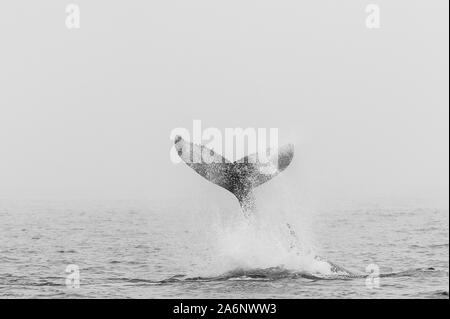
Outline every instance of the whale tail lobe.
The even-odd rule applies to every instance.
[[[198,145],[185,141],[182,137],[177,136],[174,141],[176,150],[180,158],[190,167],[200,175],[211,182],[226,189],[236,196],[243,210],[246,215],[255,208],[254,203],[254,198],[252,190],[256,187],[268,181],[280,173],[289,165],[292,160],[294,152],[294,146],[290,144],[281,147],[273,152],[261,162],[257,154],[252,154],[234,162],[229,161],[221,155],[202,145]]]

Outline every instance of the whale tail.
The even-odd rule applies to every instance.
[[[294,152],[294,146],[290,144],[281,147],[263,161],[260,161],[258,154],[252,154],[234,162],[229,161],[221,155],[202,145],[198,145],[185,141],[181,136],[177,136],[174,141],[176,150],[180,158],[191,168],[206,179],[219,186],[226,189],[236,196],[243,210],[246,215],[255,208],[254,203],[254,198],[252,190],[256,187],[268,181],[280,173],[289,165],[292,160]]]

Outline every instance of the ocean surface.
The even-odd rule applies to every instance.
[[[449,298],[449,211],[440,209],[372,206],[329,209],[311,212],[306,209],[291,208],[280,213],[274,206],[262,211],[247,221],[238,210],[230,212],[204,207],[172,203],[168,206],[128,201],[106,202],[86,202],[0,201],[0,298]]]

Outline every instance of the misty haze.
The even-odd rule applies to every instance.
[[[448,298],[448,196],[449,192],[448,1],[375,1],[379,6],[380,24],[372,29],[367,23],[366,1],[221,1],[193,0],[112,2],[79,0],[66,13],[66,4],[53,1],[13,1],[0,5],[0,259],[0,298],[437,298]],[[200,146],[191,140],[196,119],[201,121],[202,131],[211,128],[225,139],[226,128],[265,129],[269,148],[269,130],[276,127],[280,154],[266,163],[235,163],[241,156],[222,162],[225,151],[202,139]],[[182,153],[191,141],[195,153],[206,147],[209,156],[220,159],[214,166],[188,163]],[[69,28],[67,17],[79,8],[79,27]],[[380,281],[366,281],[371,265],[376,265]],[[175,140],[174,128],[185,128],[190,139]],[[333,279],[320,286],[309,278]],[[72,280],[79,273],[78,285],[71,286]],[[261,151],[255,144],[249,153]]]

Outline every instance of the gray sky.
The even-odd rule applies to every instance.
[[[65,25],[67,1],[3,1],[0,7],[0,198],[145,198],[161,200],[197,196],[199,191],[220,197],[220,193],[186,168],[170,161],[170,131],[177,127],[192,128],[193,119],[200,119],[205,127],[229,128],[238,127],[279,127],[280,141],[296,143],[296,156],[291,168],[281,180],[298,190],[298,195],[322,202],[350,201],[416,201],[448,206],[449,151],[448,146],[448,0],[361,1],[211,0],[171,1],[73,1],[81,8],[81,29],[68,30]],[[368,29],[365,24],[367,3],[380,4],[381,29]]]

